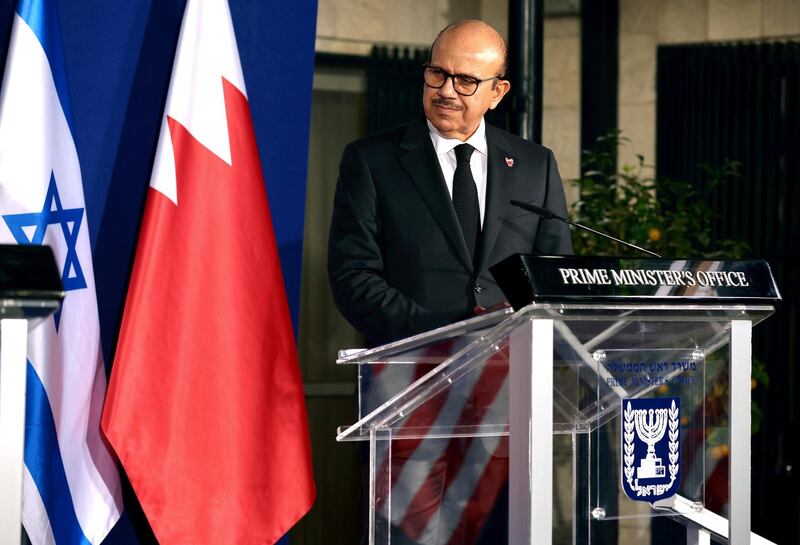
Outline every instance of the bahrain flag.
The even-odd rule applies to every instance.
[[[315,497],[304,396],[288,308],[230,12],[226,0],[189,0],[184,15],[103,417],[102,428],[126,472],[160,544],[273,544],[308,511]]]

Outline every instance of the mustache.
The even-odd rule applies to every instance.
[[[453,100],[439,97],[435,97],[431,99],[431,103],[436,106],[439,106],[459,111],[464,109],[462,105]]]

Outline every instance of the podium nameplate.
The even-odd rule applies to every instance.
[[[585,257],[579,256],[543,256],[516,254],[489,268],[514,309],[519,309],[532,302],[557,301],[659,302],[728,302],[775,303],[781,299],[769,265],[765,260],[724,261],[706,260],[678,260],[646,258]]]

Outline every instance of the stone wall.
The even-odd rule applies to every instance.
[[[565,16],[561,17],[546,17],[544,27],[543,94],[542,143],[554,150],[563,180],[576,179],[580,173],[580,50],[581,42],[580,38],[581,28],[579,16]],[[577,198],[577,191],[568,183],[565,187],[569,203]]]
[[[454,21],[466,18],[477,18],[482,16],[482,3],[478,0],[410,0],[397,1],[376,0],[318,0],[316,51],[357,54],[368,54],[373,44],[397,44],[427,47],[440,29]]]

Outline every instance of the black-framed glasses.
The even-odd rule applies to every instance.
[[[431,65],[428,61],[424,65],[424,83],[429,87],[438,89],[443,87],[446,83],[448,79],[452,78],[454,90],[460,95],[465,96],[471,96],[476,92],[481,83],[501,79],[502,76],[496,76],[484,79],[465,74],[452,74],[438,67]]]

